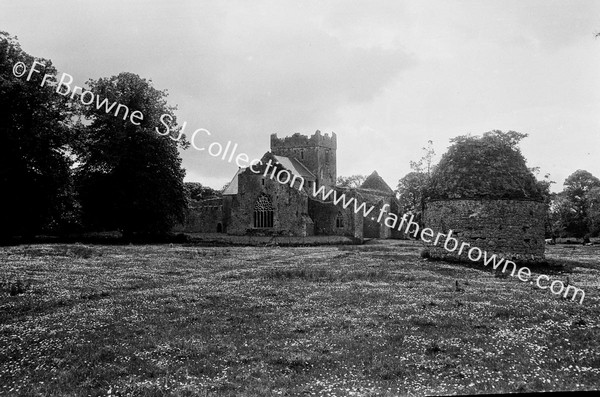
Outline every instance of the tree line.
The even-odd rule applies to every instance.
[[[120,230],[125,234],[166,232],[175,224],[184,221],[187,202],[193,189],[186,189],[183,180],[185,174],[178,148],[187,148],[190,144],[185,138],[175,141],[179,129],[174,112],[175,108],[167,103],[167,92],[154,88],[151,81],[129,72],[87,81],[87,88],[95,94],[142,112],[145,118],[137,125],[107,113],[96,107],[83,105],[76,94],[67,96],[56,93],[57,72],[51,61],[30,55],[22,49],[17,39],[6,32],[0,32],[0,107],[3,115],[0,119],[0,180],[4,192],[0,209],[0,239],[41,234],[60,234],[87,231]],[[30,66],[34,60],[44,64],[42,72],[33,74],[29,81],[15,77],[13,67],[18,61]],[[171,115],[171,136],[161,136],[154,131],[162,114]],[[52,76],[50,84],[41,84],[44,74]]]

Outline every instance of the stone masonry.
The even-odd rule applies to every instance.
[[[438,232],[446,234],[452,229],[452,236],[460,242],[465,242],[477,247],[491,254],[495,253],[508,259],[523,261],[539,261],[544,259],[545,242],[544,235],[545,204],[537,201],[513,200],[460,199],[432,201],[428,202],[424,214],[424,226],[432,229],[437,236]],[[444,249],[445,236],[434,247],[433,242],[426,245],[430,256],[436,258],[446,258],[459,259],[456,254],[458,250],[451,252]],[[466,249],[461,255],[460,260],[467,260]]]

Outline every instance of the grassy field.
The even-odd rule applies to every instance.
[[[122,395],[140,396],[315,395],[408,395],[600,389],[600,246],[549,246],[548,257],[576,261],[582,265],[567,272],[548,274],[554,279],[569,280],[587,292],[582,306],[510,277],[498,277],[485,268],[421,260],[419,244],[403,241],[389,241],[357,246],[305,247],[199,247],[176,245],[119,246],[39,245],[0,248],[0,394],[73,396]]]

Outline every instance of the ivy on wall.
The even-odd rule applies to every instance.
[[[429,200],[448,199],[463,199],[470,198],[543,200],[545,191],[526,164],[526,161],[519,149],[517,144],[528,135],[512,131],[504,132],[497,130],[484,133],[482,137],[466,135],[460,136],[451,140],[452,144],[434,169],[431,178],[426,194]]]

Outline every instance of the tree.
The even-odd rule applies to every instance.
[[[40,232],[57,231],[76,215],[70,168],[73,163],[71,156],[70,137],[72,133],[72,104],[69,99],[56,93],[52,83],[56,81],[56,70],[50,60],[33,57],[22,50],[16,38],[5,32],[0,32],[0,107],[2,114],[0,121],[0,183],[3,191],[0,212],[0,237],[6,238],[12,235],[33,235]],[[26,72],[21,78],[12,74],[19,61],[29,70],[34,61],[40,62],[36,67],[39,73],[32,73],[28,82]],[[52,76],[42,87],[42,79],[45,74]]]
[[[550,203],[549,220],[552,237],[565,237],[569,234],[568,231],[569,225],[573,222],[574,216],[574,212],[570,203],[563,191],[554,195]]]
[[[586,204],[588,227],[589,232],[592,238],[600,235],[600,187],[594,187],[589,190],[586,194]]]
[[[81,137],[78,154],[81,165],[76,171],[85,224],[91,229],[120,230],[127,234],[134,232],[153,233],[167,232],[173,225],[184,221],[187,206],[183,180],[185,174],[178,151],[178,146],[184,148],[190,146],[183,136],[175,135],[180,131],[173,113],[174,108],[167,105],[166,92],[155,89],[150,81],[131,73],[121,73],[116,76],[88,81],[89,89],[101,100],[105,98],[111,103],[125,105],[132,112],[139,110],[143,116],[141,122],[138,117],[135,124],[130,118],[124,119],[95,106],[84,107],[81,112],[90,124],[81,126]],[[168,129],[160,122],[167,122]]]
[[[367,177],[366,175],[353,175],[348,177],[340,176],[338,177],[336,181],[336,185],[339,187],[346,188],[356,188],[360,187]]]
[[[434,168],[433,161],[435,155],[435,151],[433,147],[433,143],[430,139],[427,146],[421,149],[426,153],[417,161],[410,161],[410,166],[412,171],[399,180],[396,191],[398,195],[401,210],[414,214],[417,219],[421,220],[421,215],[424,209],[424,200],[427,187],[430,179],[431,173]]]
[[[211,197],[220,196],[222,191],[218,191],[206,186],[204,186],[200,183],[196,182],[186,182],[184,184],[186,192],[186,197],[190,200],[203,200]]]
[[[512,131],[504,132],[496,130],[485,133],[480,137],[460,136],[451,140],[453,144],[444,155],[432,172],[426,195],[431,199],[476,198],[501,199],[516,199],[545,200],[545,193],[543,187],[536,179],[531,170],[527,167],[526,162],[518,147],[518,143],[528,135]]]
[[[566,234],[576,237],[583,237],[590,232],[590,224],[594,223],[588,216],[588,212],[591,208],[595,214],[595,206],[593,205],[596,195],[596,188],[600,187],[600,180],[587,171],[583,170],[578,170],[565,179],[564,188],[561,194],[560,205],[554,206],[555,217]]]
[[[424,194],[423,194],[428,182],[428,178],[427,174],[420,172],[412,171],[399,180],[397,187],[397,191],[401,209],[404,213],[408,212],[415,213],[422,211]]]
[[[420,150],[425,152],[423,156],[417,161],[410,161],[410,165],[411,169],[416,172],[423,173],[429,177],[434,168],[433,161],[436,153],[434,149],[432,140],[428,140],[428,145]]]

